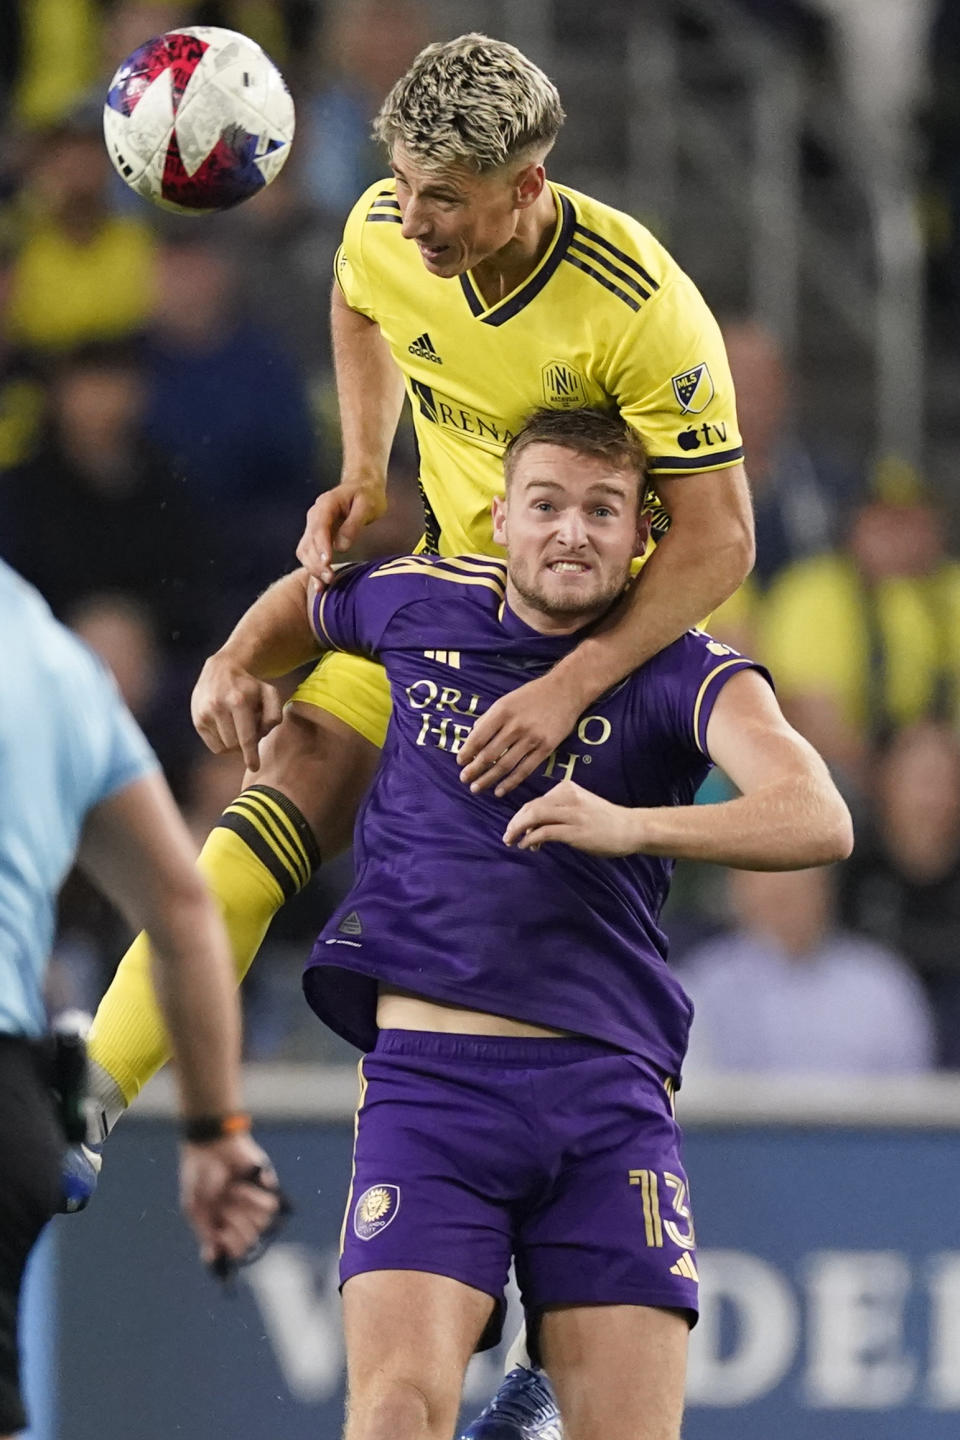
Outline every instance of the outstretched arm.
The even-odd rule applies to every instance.
[[[671,515],[670,530],[657,544],[626,597],[622,608],[555,667],[554,676],[562,676],[580,713],[601,694],[696,625],[733,594],[752,569],[754,557],[752,510],[743,464],[726,470],[676,479],[657,479],[658,494]]]
[[[768,684],[754,671],[744,671],[731,677],[717,698],[705,734],[710,755],[741,792],[737,798],[716,804],[636,808],[615,805],[567,780],[519,809],[503,834],[505,843],[532,850],[548,842],[561,842],[596,854],[623,855],[639,853],[710,862],[751,870],[790,870],[828,864],[848,857],[854,838],[849,812],[821,757],[786,721]]]
[[[97,806],[88,816],[78,854],[79,864],[134,925],[148,930],[153,952],[153,981],[176,1057],[181,1110],[185,1122],[222,1119],[240,1114],[240,1018],[226,936],[212,900],[194,866],[193,845],[164,779],[156,773],[130,784]],[[230,1133],[203,1145],[184,1142],[181,1154],[181,1197],[207,1261],[222,1255],[239,1260],[277,1215],[276,1178],[268,1158],[246,1133]],[[249,1182],[255,1172],[273,1190]]]
[[[332,582],[334,551],[346,551],[366,524],[380,517],[387,509],[386,481],[389,458],[405,395],[403,378],[376,323],[349,306],[335,282],[331,302],[331,326],[342,439],[343,456],[340,485],[320,496],[309,511],[305,530],[297,549],[297,558],[315,578],[325,583]]]
[[[194,848],[165,782],[157,774],[126,787],[92,811],[85,826],[78,857],[81,867],[135,927],[147,929],[154,951],[153,981],[174,1045],[184,1109],[191,1114],[229,1113],[239,1108],[240,1015],[222,928],[203,881],[194,868]]]
[[[479,791],[496,786],[497,795],[506,794],[528,776],[566,735],[592,701],[694,626],[734,592],[752,568],[754,552],[751,505],[744,467],[738,464],[730,469],[677,479],[657,480],[658,492],[671,516],[671,525],[624,598],[606,621],[544,676],[503,697],[479,719],[458,757],[463,781]]]
[[[213,754],[239,749],[250,772],[259,769],[259,742],[283,719],[280,693],[270,681],[284,675],[317,656],[320,648],[307,617],[311,581],[305,570],[297,570],[275,582],[248,609],[222,647],[205,662],[191,698],[191,714],[195,728]]]

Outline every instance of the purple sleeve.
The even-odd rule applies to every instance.
[[[655,712],[657,721],[679,749],[697,751],[709,759],[706,738],[708,723],[718,696],[729,679],[742,670],[755,669],[773,687],[771,676],[765,668],[701,631],[691,631],[657,657],[651,664],[643,701],[644,707]]]
[[[311,623],[322,648],[372,656],[377,654],[385,632],[396,612],[413,598],[406,576],[395,576],[388,567],[391,562],[377,561],[344,565],[337,570],[333,583],[317,593],[311,607]]]

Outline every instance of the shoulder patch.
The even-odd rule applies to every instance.
[[[685,372],[671,377],[673,391],[683,414],[700,414],[714,397],[715,391],[712,377],[706,362],[701,362]]]
[[[577,222],[574,227],[569,246],[564,258],[626,304],[632,311],[638,311],[643,303],[659,288],[659,284],[644,266],[635,258],[598,233]]]
[[[407,555],[386,561],[371,572],[371,578],[382,578],[402,574],[415,575],[467,586],[478,586],[491,590],[501,599],[505,597],[506,583],[506,565],[495,558],[480,555],[448,558],[426,555]]]
[[[402,223],[402,215],[399,204],[394,194],[388,190],[383,190],[376,193],[365,218],[367,223],[382,221],[396,223]]]

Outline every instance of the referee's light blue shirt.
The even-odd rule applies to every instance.
[[[0,1033],[40,1035],[46,1027],[43,993],[44,974],[53,939],[57,893],[71,865],[85,817],[98,803],[156,768],[157,760],[98,659],[54,618],[39,594],[0,560]]]

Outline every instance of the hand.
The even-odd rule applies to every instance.
[[[218,754],[240,749],[247,769],[256,772],[259,768],[259,742],[282,720],[282,704],[276,686],[259,680],[221,651],[212,656],[205,662],[191,698],[191,715],[195,728],[209,750]]]
[[[241,1263],[281,1215],[282,1200],[276,1175],[266,1154],[249,1135],[240,1134],[201,1145],[186,1143],[181,1146],[180,1177],[181,1205],[197,1236],[202,1262],[211,1266],[219,1261]]]
[[[364,526],[379,518],[386,512],[387,502],[384,484],[379,482],[342,481],[337,487],[319,496],[308,512],[305,530],[297,547],[296,554],[301,563],[315,579],[325,584],[332,583],[334,576],[332,560],[334,548],[342,552],[348,550]]]
[[[522,849],[538,850],[544,843],[560,842],[590,853],[607,856],[623,856],[636,853],[641,848],[636,837],[635,812],[612,803],[584,789],[569,779],[565,779],[548,792],[523,805],[510,820],[503,837],[505,844]]]
[[[507,794],[531,774],[572,731],[580,715],[580,697],[573,697],[565,680],[557,681],[553,671],[496,700],[475,724],[457,759],[461,769],[460,779],[476,792],[495,787],[497,797]]]

